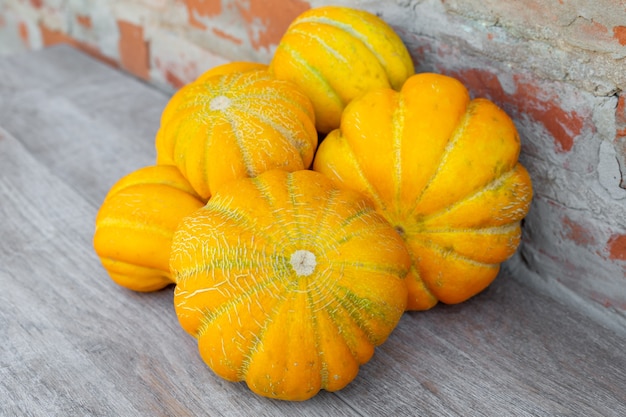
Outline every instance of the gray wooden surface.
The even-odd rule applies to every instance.
[[[107,276],[91,248],[95,214],[107,190],[120,176],[154,161],[153,139],[167,95],[90,59],[67,46],[0,58],[0,416],[475,416],[626,416],[626,339],[593,323],[587,318],[529,290],[504,272],[486,292],[458,306],[439,306],[427,312],[405,314],[396,330],[349,386],[338,393],[323,392],[305,403],[271,401],[253,394],[243,385],[226,382],[213,375],[200,359],[195,341],[180,329],[173,310],[171,287],[156,293],[137,294],[116,286]]]

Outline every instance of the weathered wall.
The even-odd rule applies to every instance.
[[[422,0],[371,1],[273,0],[5,0],[0,5],[0,53],[39,48],[59,42],[69,42],[107,62],[170,91],[190,81],[207,68],[228,60],[251,60],[267,62],[286,27],[295,16],[307,8],[332,3],[361,8],[377,13],[392,25],[404,39],[413,56],[418,71],[437,71],[462,79],[474,95],[489,97],[503,107],[515,120],[523,140],[522,161],[530,170],[536,193],[531,211],[525,223],[523,247],[506,265],[515,270],[520,279],[549,292],[564,301],[577,304],[615,329],[626,330],[626,93],[626,4],[622,1],[598,0],[522,0],[518,1]]]

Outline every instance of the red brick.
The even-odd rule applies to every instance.
[[[572,241],[578,245],[586,247],[590,245],[594,245],[596,242],[595,238],[592,232],[582,225],[574,221],[570,217],[565,217],[561,220],[564,227],[564,237]]]
[[[610,259],[615,260],[626,261],[626,235],[622,234],[614,234],[609,238],[607,245],[608,254]]]
[[[538,122],[542,123],[554,139],[556,152],[569,152],[573,147],[575,138],[580,135],[585,124],[586,117],[575,111],[566,111],[560,107],[561,97],[555,92],[545,90],[538,84],[526,80],[520,75],[515,75],[513,79],[516,85],[515,92],[509,94],[505,92],[497,76],[488,70],[476,69],[468,69],[455,72],[451,74],[464,83],[475,95],[489,98],[502,107],[512,108],[516,112],[528,115]]]
[[[77,14],[76,16],[76,20],[79,25],[87,29],[91,29],[93,27],[93,23],[90,16]]]
[[[213,28],[212,31],[215,35],[223,39],[227,40],[236,45],[241,45],[243,42],[243,40],[230,34],[216,28]]]
[[[546,128],[553,136],[557,145],[556,150],[565,152],[570,151],[573,147],[575,137],[580,134],[583,126],[583,118],[575,112],[567,112],[560,108],[558,102],[547,102],[545,108],[543,109],[537,107],[527,106],[525,111],[539,121],[543,123]]]
[[[586,36],[595,38],[600,39],[606,39],[607,35],[609,32],[608,28],[604,25],[598,22],[594,21],[589,21],[587,24],[583,25],[581,29]]]
[[[176,76],[173,72],[168,69],[167,68],[164,72],[164,74],[165,78],[168,83],[169,84],[176,89],[178,89],[182,87],[186,84],[183,80]]]
[[[309,3],[301,0],[252,0],[245,7],[239,3],[236,3],[240,13],[243,17],[250,25],[247,25],[248,33],[252,46],[256,49],[267,48],[278,43],[282,37],[290,23],[299,15],[310,8]],[[252,23],[256,21],[261,21],[265,29],[257,33],[252,32]]]
[[[29,33],[27,25],[23,22],[20,22],[18,26],[19,35],[24,45],[29,46],[30,43],[29,38]]]
[[[621,93],[618,97],[618,102],[616,110],[616,122],[620,125],[626,127],[626,95]]]
[[[79,43],[75,39],[60,31],[48,29],[45,25],[40,24],[40,29],[44,46],[49,46],[61,43],[65,43],[70,44],[75,46]]]
[[[195,15],[206,17],[218,16],[222,11],[222,5],[220,0],[183,0],[188,10],[188,21],[190,25],[199,29],[206,30],[207,28],[203,23],[196,19]]]
[[[613,29],[613,36],[622,46],[626,46],[626,26],[615,26]]]
[[[143,79],[149,79],[149,45],[144,39],[142,27],[129,22],[120,20],[118,26],[120,33],[120,39],[118,45],[122,68]]]
[[[39,28],[41,33],[43,45],[45,46],[49,46],[57,44],[64,43],[71,45],[79,49],[93,57],[105,63],[114,67],[119,67],[118,62],[103,54],[100,51],[97,47],[88,44],[77,40],[60,31],[52,30],[40,23]]]

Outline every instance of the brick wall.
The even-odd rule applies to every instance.
[[[0,5],[0,53],[39,48],[66,41],[105,61],[171,92],[191,80],[206,69],[229,60],[251,60],[267,62],[286,27],[293,18],[307,8],[332,3],[362,8],[378,14],[395,28],[408,45],[418,71],[434,71],[452,75],[464,82],[476,96],[486,96],[502,106],[515,120],[523,141],[522,161],[532,174],[536,194],[532,208],[525,222],[523,244],[517,255],[506,264],[519,278],[566,302],[573,303],[616,329],[626,330],[626,95],[626,2],[614,0],[522,0],[518,1],[418,0],[345,0],[333,2],[314,0],[4,0]]]

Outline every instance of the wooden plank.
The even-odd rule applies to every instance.
[[[252,395],[240,384],[231,384],[214,377],[199,358],[195,341],[181,330],[173,310],[171,288],[152,294],[139,294],[124,290],[110,281],[92,250],[91,241],[96,208],[31,156],[15,138],[0,129],[0,215],[3,220],[0,224],[0,333],[4,342],[0,359],[0,398],[7,399],[1,406],[3,415],[96,415],[117,416],[148,415],[198,415],[209,410],[219,415],[251,415],[264,410],[278,416],[292,408],[288,404],[269,401]],[[298,412],[304,415],[315,415],[314,411],[332,415],[344,413],[345,404],[336,396],[332,402],[322,396]]]
[[[445,415],[468,415],[470,409],[473,415],[543,415],[626,416],[626,360],[623,338],[597,326],[587,318],[529,290],[505,274],[501,274],[489,289],[472,300],[458,306],[439,306],[431,311],[407,314],[393,335],[378,353],[375,363],[388,373],[392,371],[394,380],[404,387],[412,387],[421,394],[401,395],[406,400],[395,404],[401,415],[409,415],[411,409],[434,410]],[[376,384],[376,375],[370,377],[367,367],[362,375],[363,383],[347,388],[346,395],[353,390],[359,393],[351,398],[359,398],[367,392],[366,384]]]
[[[0,415],[127,416],[143,415],[168,416],[326,415],[339,416],[490,415],[549,416],[557,415],[626,416],[626,339],[583,316],[521,285],[505,271],[486,292],[459,306],[439,306],[428,312],[406,313],[398,327],[351,384],[337,393],[323,392],[304,404],[273,401],[252,394],[244,385],[226,382],[213,375],[200,359],[195,341],[180,329],[172,307],[172,288],[143,295],[117,287],[102,269],[91,245],[95,215],[107,188],[122,174],[154,160],[153,137],[161,110],[168,98],[162,94],[67,47],[59,47],[0,60],[0,128],[0,165],[0,341]]]
[[[166,94],[148,86],[69,47],[62,45],[43,50],[39,53],[8,56],[0,61],[0,125],[18,139],[34,156],[68,183],[85,192],[89,201],[99,203],[112,184],[122,175],[142,166],[155,163],[154,137],[159,126],[160,115],[169,98]]]

